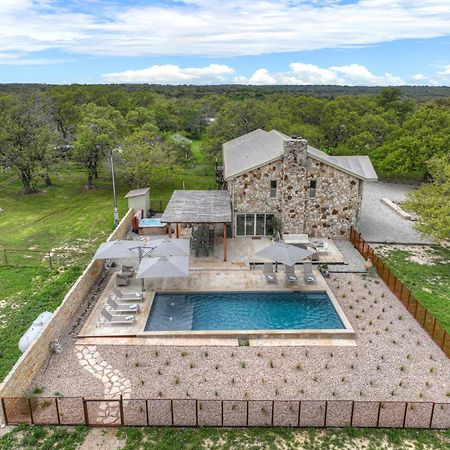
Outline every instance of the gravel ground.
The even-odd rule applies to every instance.
[[[428,236],[418,233],[414,228],[414,222],[402,218],[385,205],[381,203],[380,199],[384,197],[388,198],[394,201],[402,201],[406,199],[407,193],[414,189],[415,185],[387,183],[378,182],[374,183],[366,182],[364,186],[361,216],[357,227],[367,241],[372,242],[409,243],[416,243],[420,244],[433,243],[433,240]]]
[[[131,398],[169,398],[281,400],[298,399],[319,400],[323,399],[437,401],[448,402],[450,393],[450,362],[378,278],[370,278],[361,274],[333,274],[328,282],[357,334],[357,347],[324,346],[320,347],[204,347],[148,346],[97,346],[96,350],[107,363],[120,370],[121,374],[131,381]],[[36,379],[33,385],[44,387],[48,396],[57,391],[66,396],[102,397],[105,391],[101,383],[80,366],[76,357],[73,338],[63,338],[65,349],[62,354],[53,356],[48,369]]]

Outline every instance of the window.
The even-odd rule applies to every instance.
[[[316,197],[317,180],[310,180],[310,184],[309,197],[314,198],[312,197]]]
[[[271,180],[270,183],[270,198],[276,198],[277,196],[277,181],[275,180]]]
[[[239,213],[241,214],[236,214],[236,236],[261,236],[263,235],[270,236],[274,233],[274,226],[275,218],[274,214],[254,213],[245,214]]]

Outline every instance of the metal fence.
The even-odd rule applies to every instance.
[[[168,203],[168,200],[152,199],[150,199],[150,208],[154,210],[155,212],[159,213],[163,213]]]
[[[39,267],[46,263],[51,268],[57,268],[67,264],[67,257],[70,255],[71,251],[57,250],[46,250],[48,251],[41,250],[19,249],[0,248],[0,266],[25,267]]]
[[[17,424],[68,425],[109,426],[181,426],[186,427],[209,426],[246,427],[251,426],[268,427],[278,426],[301,427],[380,427],[440,429],[450,428],[450,403],[386,401],[316,400],[230,400],[160,399],[88,399],[80,397],[33,397],[29,398],[2,398],[1,403],[6,423],[10,425]]]
[[[447,356],[450,357],[450,335],[433,315],[424,307],[407,286],[403,284],[382,260],[382,259],[375,254],[374,250],[362,237],[354,228],[351,228],[350,235],[350,241],[359,252],[365,259],[371,258],[376,271],[391,291],[420,325]]]

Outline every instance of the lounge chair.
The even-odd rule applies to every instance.
[[[121,304],[117,303],[111,296],[107,298],[106,304],[107,304],[112,308],[114,312],[121,313],[137,313],[141,310],[140,309],[138,304]]]
[[[305,262],[303,265],[304,279],[306,282],[307,283],[315,283],[317,282],[316,278],[313,273],[312,264],[310,263]]]
[[[123,325],[127,324],[131,325],[135,323],[135,318],[132,316],[128,316],[114,315],[112,314],[104,308],[101,311],[101,316],[107,321],[104,323],[111,324],[116,324]]]
[[[134,275],[135,271],[134,267],[130,265],[122,265],[121,271],[120,274],[123,275],[130,277],[131,277]]]
[[[295,271],[294,266],[285,265],[285,268],[286,280],[288,283],[289,284],[297,284],[298,280],[296,274],[295,276]]]
[[[134,293],[124,293],[120,291],[117,287],[112,287],[112,292],[118,301],[123,302],[127,302],[131,301],[136,302],[142,302],[144,298],[143,293],[139,292],[139,293],[132,292]]]
[[[122,273],[117,273],[116,278],[116,285],[117,287],[124,286],[128,286],[128,285],[130,281],[130,277],[126,275],[120,274]]]
[[[273,263],[264,263],[264,274],[267,282],[270,283],[277,283],[277,278],[273,270]]]

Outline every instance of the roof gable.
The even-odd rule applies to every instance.
[[[268,132],[258,129],[223,144],[224,173],[225,179],[229,179],[257,168],[281,158],[283,155],[285,141],[292,138],[276,130]],[[322,151],[308,145],[307,153],[310,157],[363,180],[372,181],[377,180],[377,175],[368,156],[363,155],[359,156],[331,156]]]

